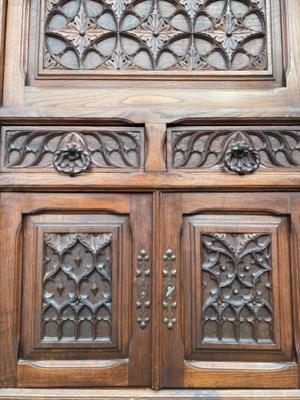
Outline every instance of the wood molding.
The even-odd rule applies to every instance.
[[[229,390],[168,390],[154,391],[150,389],[130,389],[110,390],[58,389],[0,389],[0,399],[5,400],[19,400],[23,399],[30,400],[43,400],[48,399],[65,400],[78,399],[101,400],[99,399],[108,400],[126,399],[129,400],[135,399],[144,400],[156,400],[163,399],[192,400],[200,399],[211,400],[248,400],[280,400],[278,399],[293,400],[300,399],[300,390],[237,390],[235,391]]]

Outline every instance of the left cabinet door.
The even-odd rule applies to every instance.
[[[1,227],[3,240],[1,244],[1,324],[1,352],[2,386],[34,387],[107,386],[151,386],[151,263],[152,213],[152,196],[147,194],[54,194],[2,193]]]

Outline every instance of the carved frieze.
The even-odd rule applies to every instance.
[[[265,70],[268,66],[267,35],[271,34],[267,29],[267,11],[266,0],[141,0],[44,0],[43,53],[43,69],[48,70],[151,70],[156,71],[171,70],[175,71],[228,70],[236,71],[247,70]]]
[[[170,169],[188,169],[217,171],[223,169],[241,174],[248,174],[264,168],[300,168],[300,130],[286,129],[263,129],[259,130],[251,129],[228,129],[218,128],[214,129],[196,128],[186,128],[170,128],[168,137],[169,147],[168,160]]]
[[[143,136],[142,129],[138,128],[86,130],[74,129],[75,130],[51,129],[44,128],[38,129],[6,129],[2,139],[4,150],[4,163],[3,167],[7,170],[38,169],[48,169],[53,167],[58,171],[73,175],[83,172],[89,169],[120,170],[136,170],[142,167],[144,151],[143,144]]]

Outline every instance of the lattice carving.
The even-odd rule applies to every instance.
[[[58,170],[68,173],[78,173],[83,171],[90,167],[99,168],[119,169],[123,168],[128,169],[136,169],[141,166],[142,144],[142,135],[140,131],[134,129],[122,132],[114,131],[80,131],[68,132],[59,130],[7,131],[5,142],[5,167],[10,168],[45,168],[52,167],[53,162]],[[74,149],[74,155],[71,150]]]
[[[265,0],[44,0],[46,5],[45,10],[44,43],[44,69],[49,70],[57,69],[78,70],[95,70],[99,69],[116,70],[209,70],[263,70],[267,68],[266,29],[266,9]]]
[[[44,258],[42,300],[42,340],[53,342],[69,341],[73,342],[80,341],[90,341],[111,342],[112,338],[112,282],[111,255],[112,233],[45,233],[44,238]]]
[[[197,129],[185,130],[184,127],[181,131],[176,130],[172,131],[170,138],[172,151],[171,158],[171,168],[211,169],[224,168],[232,170],[239,173],[245,173],[254,172],[259,166],[269,168],[287,168],[300,167],[300,131],[286,131],[266,130],[256,131],[236,130],[232,131],[220,130],[205,130]]]
[[[273,312],[272,271],[271,234],[245,233],[206,233],[201,235],[202,271],[202,343],[273,343],[274,339]]]

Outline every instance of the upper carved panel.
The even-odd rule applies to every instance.
[[[202,268],[202,342],[223,344],[230,343],[273,343],[274,339],[273,314],[272,269],[271,234],[241,233],[208,233],[201,235]]]
[[[112,233],[82,233],[78,234],[74,233],[67,234],[61,233],[45,233],[44,238],[44,261],[42,299],[42,340],[47,342],[64,341],[92,341],[111,342],[112,332],[112,286],[111,255]]]
[[[266,70],[268,66],[267,47],[267,21],[269,17],[265,0],[44,0],[44,19],[43,34],[44,38],[43,59],[43,69],[48,70],[147,70],[158,71],[171,70],[175,71],[226,70],[236,71],[245,70]]]
[[[15,169],[46,169],[50,167],[55,167],[57,171],[75,175],[91,168],[109,170],[135,170],[142,167],[144,150],[143,147],[143,137],[142,130],[138,128],[113,129],[107,128],[96,130],[76,130],[72,131],[68,130],[50,128],[25,130],[22,129],[18,130],[8,128],[5,133],[3,146],[5,150],[4,159],[4,168],[8,170]]]
[[[169,168],[173,169],[218,170],[221,168],[241,174],[253,173],[259,168],[300,168],[300,130],[277,130],[268,128],[260,130],[233,129],[227,130],[220,128],[215,130],[202,128],[171,128],[169,131]]]

